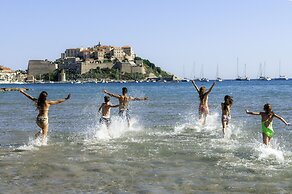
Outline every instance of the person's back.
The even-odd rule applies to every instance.
[[[208,101],[208,94],[210,93],[206,92],[206,91],[205,87],[201,87],[199,91],[199,97],[200,101],[199,108],[199,113],[202,117],[202,114],[205,118],[206,116],[209,112]]]
[[[43,143],[44,144],[48,131],[48,117],[49,107],[52,105],[58,104],[63,102],[69,99],[70,98],[70,94],[65,98],[64,99],[56,100],[47,100],[48,93],[46,91],[42,91],[39,96],[38,98],[35,98],[26,93],[21,89],[18,91],[31,100],[36,104],[37,109],[39,112],[36,118],[36,123],[41,129],[41,131],[36,133],[35,136],[36,137],[42,135],[42,139]]]
[[[221,118],[222,128],[223,134],[225,137],[226,130],[225,132],[227,125],[228,127],[229,122],[231,118],[231,107],[233,103],[233,100],[231,96],[227,95],[224,98],[224,102],[222,103],[221,104],[222,113]]]
[[[105,102],[107,103],[102,103],[102,109],[101,107],[102,117],[106,118],[110,118],[110,109],[111,107],[109,102]]]
[[[129,123],[130,117],[129,111],[128,109],[129,101],[137,101],[146,100],[149,98],[147,97],[139,98],[135,97],[127,96],[127,93],[128,91],[126,87],[123,87],[122,90],[122,95],[116,94],[111,93],[105,90],[103,92],[109,95],[118,99],[119,101],[119,116],[126,119],[128,124],[129,127],[130,125],[130,121]]]
[[[118,105],[111,105],[110,101],[110,97],[109,96],[105,96],[104,99],[104,103],[102,103],[98,110],[100,112],[101,110],[102,117],[101,115],[100,122],[101,123],[103,123],[107,125],[107,127],[109,126],[111,121],[110,118],[110,112],[111,108],[114,108],[120,106]]]
[[[37,104],[36,102],[37,109],[39,112],[38,116],[46,116],[47,118],[48,114],[50,105],[46,100],[43,105],[37,105]]]
[[[222,112],[222,116],[223,115],[229,116],[230,114],[230,106],[225,103],[221,103]]]
[[[203,86],[199,88],[198,87],[195,83],[195,82],[193,79],[192,82],[195,88],[199,95],[200,102],[199,107],[199,119],[203,119],[202,124],[204,125],[206,122],[206,118],[209,113],[208,100],[208,96],[209,94],[212,90],[216,83],[217,82],[213,82],[212,86],[210,87],[208,91],[205,90],[207,89]]]
[[[276,114],[272,111],[272,106],[269,104],[265,104],[264,107],[264,112],[253,112],[246,110],[247,115],[248,114],[255,115],[260,115],[261,117],[262,127],[263,143],[267,145],[268,145],[270,141],[274,134],[273,126],[272,125],[274,116],[276,118],[277,118],[287,125],[291,125],[280,116]]]
[[[201,95],[203,96],[201,97],[200,95],[200,105],[207,106],[208,106],[208,95],[209,94],[205,93]]]
[[[128,109],[129,102],[129,98],[126,94],[122,94],[121,96],[120,94],[119,101],[119,110],[124,110]]]

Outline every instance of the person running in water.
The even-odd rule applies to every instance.
[[[222,127],[223,136],[225,136],[226,130],[227,127],[231,118],[231,107],[233,104],[233,100],[231,96],[227,95],[224,97],[224,101],[225,102],[221,103],[222,115],[221,117]]]
[[[199,109],[199,117],[200,121],[202,118],[203,120],[202,124],[205,125],[206,121],[206,118],[209,113],[208,100],[208,96],[209,94],[212,90],[216,83],[215,81],[207,92],[206,90],[207,89],[203,86],[199,88],[198,87],[193,79],[192,82],[195,88],[199,95],[200,100]]]
[[[129,111],[128,107],[129,101],[135,101],[148,100],[148,97],[137,98],[135,97],[128,96],[127,93],[128,91],[126,87],[123,87],[122,90],[122,95],[116,94],[111,93],[106,90],[103,90],[103,92],[109,95],[118,99],[119,101],[119,116],[120,116],[125,119],[126,119],[127,122],[129,127],[130,127],[130,118]]]
[[[48,117],[49,107],[52,105],[58,104],[63,102],[69,99],[70,97],[70,93],[66,98],[58,100],[51,101],[53,100],[47,100],[48,93],[46,91],[42,91],[39,96],[38,98],[35,98],[26,93],[21,89],[18,91],[34,102],[39,112],[36,118],[36,123],[41,129],[42,130],[35,134],[35,137],[38,138],[41,134],[42,138],[42,143],[45,144],[46,136],[47,138],[48,128]]]
[[[262,127],[263,143],[266,145],[268,145],[271,139],[274,134],[274,132],[272,124],[273,122],[273,118],[276,118],[280,120],[287,125],[291,125],[280,116],[276,114],[272,111],[272,107],[271,104],[265,104],[263,110],[264,108],[264,112],[253,112],[246,110],[247,115],[248,114],[255,115],[260,115],[261,117]]]
[[[110,124],[111,123],[110,114],[110,109],[113,108],[119,107],[119,105],[111,105],[110,101],[110,97],[108,96],[104,96],[104,103],[102,103],[98,110],[102,115],[100,119],[100,123],[103,124],[105,124],[108,128]]]

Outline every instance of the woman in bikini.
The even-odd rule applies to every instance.
[[[207,92],[206,93],[206,88],[203,86],[199,88],[198,87],[195,83],[195,82],[193,79],[192,82],[195,88],[199,95],[200,100],[199,111],[199,119],[203,119],[203,126],[206,122],[206,118],[209,112],[208,103],[208,96],[210,92],[211,92],[216,83],[215,81]]]
[[[69,99],[70,97],[70,93],[66,98],[62,99],[53,101],[49,100],[47,100],[48,93],[46,91],[42,91],[37,99],[24,92],[24,91],[20,89],[19,91],[25,96],[34,102],[39,112],[36,118],[36,122],[37,124],[41,129],[41,131],[35,134],[35,136],[36,138],[42,135],[42,142],[44,145],[48,130],[48,115],[49,107],[52,105],[58,104],[63,102]]]
[[[269,104],[265,104],[264,107],[264,112],[253,112],[246,110],[247,115],[248,114],[255,115],[260,115],[262,118],[261,123],[262,121],[262,127],[263,143],[267,145],[268,145],[274,133],[273,127],[272,124],[274,116],[276,118],[277,118],[287,125],[291,125],[280,116],[276,114],[272,111],[272,106]]]
[[[225,102],[221,103],[222,112],[222,116],[221,118],[222,126],[223,136],[225,136],[226,129],[227,125],[228,127],[229,121],[231,118],[231,107],[233,104],[233,100],[231,96],[227,95],[224,97],[224,101]]]

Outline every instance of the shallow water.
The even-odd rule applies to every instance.
[[[33,89],[27,92],[36,97],[43,90],[48,91],[50,99],[64,98],[69,92],[73,96],[69,101],[51,107],[49,118],[49,136],[47,140],[47,145],[42,146],[32,138],[38,129],[35,123],[36,112],[33,103],[17,92],[0,92],[0,193],[141,193],[195,193],[234,192],[247,193],[251,192],[260,193],[292,193],[292,141],[291,126],[286,127],[280,120],[274,120],[275,135],[269,147],[263,145],[260,130],[260,117],[247,115],[244,110],[261,111],[264,104],[268,102],[272,104],[276,113],[282,116],[288,121],[292,122],[292,107],[289,103],[292,95],[292,81],[261,81],[237,82],[225,81],[216,85],[209,98],[210,114],[207,120],[207,125],[202,126],[198,120],[198,96],[191,83],[169,83],[83,84],[50,84],[20,85]],[[130,95],[137,97],[150,96],[148,101],[131,102],[131,128],[127,127],[126,123],[117,116],[117,109],[112,109],[112,124],[109,130],[98,124],[100,115],[96,112],[103,99],[102,88],[118,94],[124,86],[128,87]],[[232,110],[232,117],[226,138],[222,138],[220,118],[220,104],[227,93],[234,97],[234,106]],[[117,104],[117,99],[111,99],[112,104]],[[14,87],[14,85],[1,85],[0,87]],[[210,88],[211,83],[202,84]]]

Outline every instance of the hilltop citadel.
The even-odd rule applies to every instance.
[[[64,53],[61,53],[61,57],[55,61],[43,60],[29,60],[28,64],[27,75],[15,76],[18,74],[22,74],[25,72],[17,72],[5,67],[0,68],[0,81],[19,81],[22,79],[28,82],[35,82],[36,80],[61,81],[83,79],[94,79],[98,81],[103,80],[119,80],[126,79],[124,80],[162,79],[173,79],[173,76],[162,70],[149,61],[138,57],[134,52],[131,46],[125,46],[121,47],[102,45],[99,43],[93,47],[79,48],[72,48],[66,49]]]

